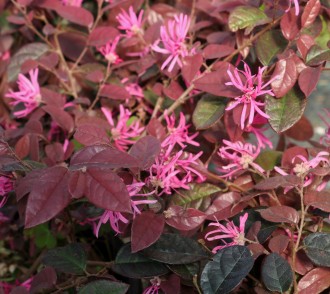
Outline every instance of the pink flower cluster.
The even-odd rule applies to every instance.
[[[148,287],[144,290],[142,294],[157,294],[159,293],[161,281],[159,277],[156,277],[152,279],[151,278],[150,282],[152,285]]]
[[[116,19],[118,20],[119,24],[118,29],[126,31],[125,32],[126,37],[130,37],[138,35],[142,35],[144,32],[142,27],[143,25],[143,18],[144,10],[141,10],[138,16],[135,13],[132,6],[130,6],[129,9],[128,13],[124,10],[122,8],[122,12],[117,15]]]
[[[134,139],[141,135],[145,128],[140,126],[139,120],[132,120],[131,113],[128,109],[125,109],[123,105],[119,106],[120,111],[116,124],[114,120],[112,112],[108,109],[104,107],[100,108],[106,117],[111,127],[111,135],[115,145],[118,149],[122,151],[126,151],[130,145],[134,144]]]
[[[123,61],[122,60],[116,53],[116,48],[120,38],[120,36],[117,36],[113,41],[109,41],[108,43],[103,46],[99,47],[98,50],[105,58],[108,62],[110,64],[117,64]]]
[[[227,221],[227,225],[223,225],[218,222],[213,222],[208,225],[217,228],[209,232],[205,235],[205,239],[209,241],[220,240],[225,245],[220,245],[213,248],[212,252],[215,253],[219,250],[223,248],[235,245],[245,245],[245,225],[248,218],[248,213],[246,213],[242,216],[240,216],[240,224],[238,228],[232,221]],[[226,239],[232,239],[231,243],[227,243]]]
[[[1,198],[0,199],[0,208],[3,207],[7,200],[7,194],[11,191],[13,190],[13,181],[6,177],[2,176],[0,176],[0,197],[3,197]]]
[[[15,100],[10,103],[15,106],[19,104],[23,103],[26,109],[20,110],[16,110],[14,113],[15,116],[19,118],[27,116],[29,114],[37,108],[41,101],[40,86],[39,88],[38,77],[39,70],[37,68],[29,71],[30,80],[20,73],[18,76],[18,80],[17,84],[18,84],[19,91],[15,92],[11,90],[6,94],[6,97],[11,98]]]

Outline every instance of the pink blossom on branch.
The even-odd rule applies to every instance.
[[[231,81],[226,83],[226,85],[234,86],[242,92],[242,95],[235,98],[234,97],[235,101],[230,103],[226,110],[231,110],[238,106],[238,105],[242,105],[243,107],[241,115],[241,129],[244,129],[246,127],[245,122],[248,118],[248,125],[251,125],[254,119],[255,112],[259,113],[263,118],[269,119],[269,117],[262,109],[265,103],[261,101],[257,101],[258,97],[266,94],[274,96],[273,90],[264,90],[268,85],[278,77],[275,77],[263,84],[262,77],[263,73],[267,67],[259,67],[257,76],[252,74],[250,69],[248,65],[244,62],[244,71],[235,69],[233,74],[228,68],[227,72]],[[244,78],[243,82],[240,74],[242,74]]]
[[[217,170],[225,174],[221,177],[230,178],[236,174],[241,171],[247,170],[250,166],[262,174],[265,171],[257,164],[253,162],[258,156],[260,152],[260,148],[253,145],[249,143],[243,143],[239,141],[233,143],[226,140],[222,140],[225,146],[219,148],[218,154],[221,158],[228,161],[228,165],[222,167]]]
[[[105,58],[110,64],[117,64],[123,61],[122,60],[116,53],[116,48],[120,38],[120,36],[117,36],[113,41],[109,41],[108,43],[103,46],[98,48],[98,50]]]
[[[114,122],[113,115],[111,111],[104,107],[100,108],[106,117],[111,127],[111,134],[114,141],[115,145],[119,150],[124,151],[128,150],[128,146],[134,144],[134,139],[142,134],[145,128],[140,126],[139,120],[131,121],[131,112],[127,109],[125,109],[123,105],[119,105],[120,113],[118,118],[117,123]]]
[[[132,6],[129,7],[129,12],[127,13],[126,11],[122,9],[122,12],[117,15],[116,18],[118,20],[119,24],[118,28],[125,31],[127,37],[130,37],[138,35],[142,35],[144,32],[142,27],[143,23],[143,19],[144,10],[141,10],[138,16],[135,13]]]
[[[5,96],[14,100],[10,103],[15,106],[23,102],[25,109],[16,111],[14,113],[15,116],[19,118],[27,116],[29,114],[37,108],[41,101],[40,86],[39,88],[38,77],[39,70],[37,68],[29,71],[30,80],[23,75],[19,73],[17,82],[19,91],[15,92],[11,90]]]
[[[181,13],[175,16],[173,20],[169,20],[166,26],[161,26],[160,31],[160,38],[164,47],[162,48],[158,46],[159,40],[153,45],[152,44],[152,49],[156,52],[163,54],[169,55],[162,65],[161,70],[165,69],[169,64],[168,71],[171,72],[177,63],[180,68],[183,65],[182,60],[185,56],[192,55],[196,52],[194,48],[189,50],[185,42],[186,38],[190,25],[190,17]]]
[[[245,245],[245,225],[248,218],[248,213],[246,213],[242,216],[240,216],[240,223],[238,228],[232,221],[227,221],[227,225],[223,225],[218,222],[213,222],[208,225],[217,228],[209,232],[205,235],[205,239],[209,241],[217,240],[221,240],[224,245],[220,245],[213,248],[212,252],[215,253],[219,250],[223,248],[235,245]],[[226,242],[226,239],[231,239],[233,240],[229,243]]]
[[[159,293],[161,281],[159,277],[156,277],[152,279],[151,278],[150,282],[152,285],[148,287],[144,290],[142,294],[157,294]]]

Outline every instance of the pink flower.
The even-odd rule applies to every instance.
[[[267,129],[259,127],[263,125],[268,122],[267,121],[265,118],[258,114],[254,117],[254,119],[251,125],[247,125],[244,130],[244,131],[252,133],[256,136],[257,141],[260,148],[265,148],[267,144],[271,150],[273,147],[272,142],[262,133]]]
[[[300,155],[295,156],[292,160],[292,164],[293,163],[295,162],[297,158],[301,161],[300,162],[295,164],[295,166],[291,169],[290,174],[293,174],[303,179],[304,181],[303,187],[309,186],[313,181],[314,177],[314,175],[309,171],[314,168],[315,168],[321,164],[325,164],[329,165],[329,153],[325,151],[320,151],[316,156],[316,157],[310,160],[307,160],[304,156]],[[274,167],[274,170],[278,172],[279,174],[284,175],[284,176],[289,174],[282,169],[278,167]],[[325,186],[326,182],[325,183],[321,183],[317,188],[318,191],[322,190]],[[291,189],[294,187],[288,187],[285,189],[285,193]]]
[[[267,67],[259,67],[257,76],[251,74],[251,71],[248,65],[244,62],[244,71],[239,70],[235,67],[234,76],[229,69],[227,72],[231,81],[225,84],[234,86],[238,89],[244,93],[240,96],[233,98],[237,101],[230,103],[226,110],[230,110],[234,109],[237,105],[243,105],[241,117],[241,129],[245,129],[245,122],[248,117],[248,125],[251,125],[253,121],[256,112],[267,119],[270,117],[259,107],[263,107],[266,103],[256,100],[259,96],[267,94],[273,96],[274,96],[272,90],[263,90],[273,81],[278,78],[276,76],[264,84],[262,80],[262,75]],[[239,73],[243,74],[245,82],[243,82]],[[249,113],[247,116],[247,111]]]
[[[295,9],[295,15],[299,16],[297,15],[299,15],[299,11],[300,9],[298,0],[289,0],[290,2],[288,9],[285,11],[288,12],[291,8],[292,2],[294,3]]]
[[[126,83],[128,82],[128,78],[125,78],[121,80],[121,83],[125,84],[125,88],[128,93],[132,96],[135,96],[139,98],[144,98],[144,96],[142,88],[136,83]]]
[[[116,48],[120,38],[120,36],[118,36],[112,41],[110,41],[105,45],[99,48],[98,49],[98,50],[105,58],[110,64],[117,64],[121,62],[123,62],[122,61],[116,53]]]
[[[226,227],[218,222],[213,222],[208,225],[217,227],[216,229],[209,232],[205,235],[205,239],[209,241],[218,240],[220,239],[224,245],[217,246],[211,251],[214,253],[223,248],[235,245],[245,245],[245,225],[248,218],[248,213],[246,213],[242,216],[240,216],[240,224],[238,228],[232,221],[227,221]],[[232,242],[228,243],[224,239],[232,239]]]
[[[201,145],[197,142],[192,139],[196,138],[198,136],[198,132],[190,136],[188,134],[188,130],[190,126],[191,125],[186,125],[186,120],[184,115],[181,111],[180,113],[180,117],[179,122],[177,126],[175,126],[176,122],[175,114],[173,114],[169,116],[166,110],[165,109],[164,116],[167,124],[166,125],[168,131],[168,135],[167,136],[162,143],[162,147],[168,146],[169,145],[173,145],[177,144],[182,148],[186,147],[184,143],[187,143],[196,146],[197,146]]]
[[[126,31],[126,37],[130,37],[143,34],[142,21],[144,10],[141,10],[138,16],[135,13],[132,6],[130,6],[129,9],[129,13],[128,13],[122,9],[122,12],[118,14],[116,18],[120,24],[118,28],[122,30]]]
[[[13,190],[13,181],[10,179],[6,177],[2,176],[0,176],[0,197],[1,195],[2,199],[0,199],[0,208],[4,206],[4,205],[7,200],[7,195],[9,192]]]
[[[81,7],[83,0],[61,0],[62,4],[66,6],[68,6]]]
[[[160,31],[160,35],[164,48],[158,47],[159,39],[152,47],[153,50],[162,54],[169,54],[168,58],[163,62],[161,69],[162,71],[168,64],[169,66],[168,71],[171,72],[177,63],[181,68],[183,66],[182,59],[187,56],[195,53],[195,48],[189,51],[185,42],[186,36],[188,32],[190,24],[190,20],[189,16],[180,13],[180,15],[176,15],[173,20],[169,20],[166,26],[161,26]]]
[[[123,105],[120,105],[120,112],[116,125],[113,119],[112,112],[103,106],[101,109],[103,113],[106,117],[111,127],[111,134],[114,141],[115,145],[119,150],[124,151],[128,149],[128,146],[134,144],[135,141],[133,139],[141,135],[145,128],[140,126],[139,120],[131,121],[131,112],[127,109],[125,109]]]
[[[220,168],[219,171],[226,173],[222,177],[230,178],[234,175],[241,171],[247,170],[250,166],[262,174],[264,171],[258,164],[254,163],[254,161],[260,153],[260,148],[248,143],[243,144],[243,143],[239,141],[232,143],[224,139],[223,142],[226,146],[221,147],[218,152],[218,155],[223,159],[228,160],[229,164]]]
[[[159,293],[161,281],[159,277],[156,277],[152,279],[151,278],[150,282],[152,285],[146,288],[143,292],[143,294],[157,294]]]
[[[30,278],[22,283],[21,283],[18,281],[15,282],[15,284],[10,284],[5,282],[1,282],[0,280],[0,288],[1,286],[4,293],[5,294],[13,293],[12,292],[12,290],[17,287],[20,286],[24,288],[29,291],[31,287],[31,282],[32,284],[33,277]],[[0,289],[1,291],[1,287]]]
[[[40,89],[38,81],[38,73],[39,71],[37,67],[36,69],[29,70],[30,80],[25,77],[24,75],[20,74],[18,76],[18,82],[17,82],[19,90],[17,93],[11,90],[6,94],[6,97],[14,99],[14,101],[10,103],[15,106],[16,105],[22,103],[24,104],[25,108],[24,110],[14,111],[14,115],[19,118],[26,116],[37,108],[41,101]]]
[[[141,194],[139,193],[142,188],[145,184],[143,183],[134,183],[127,186],[128,191],[131,198],[131,204],[133,211],[133,218],[138,214],[142,213],[139,208],[139,205],[149,204],[153,204],[157,202],[157,200],[140,199],[144,197],[152,195],[154,191],[147,193]],[[106,223],[109,221],[112,229],[117,233],[121,233],[119,226],[120,222],[127,224],[129,221],[122,213],[108,210],[105,210],[103,214],[92,221],[99,220],[98,224],[94,228],[94,233],[97,238],[98,236],[101,225]]]

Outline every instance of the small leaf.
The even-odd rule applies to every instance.
[[[293,273],[291,268],[288,262],[282,257],[276,253],[270,253],[265,259],[261,271],[262,279],[266,286],[268,290],[273,291],[277,291],[282,293],[287,291],[290,287],[293,281]]]
[[[309,235],[303,240],[304,245],[304,249],[307,255],[312,261],[315,265],[321,266],[330,267],[330,234],[326,233],[313,233]]]
[[[295,125],[285,132],[285,135],[298,141],[307,141],[310,139],[312,139],[314,132],[313,127],[309,120],[304,116],[301,117],[301,118]],[[304,130],[302,133],[301,130]]]
[[[183,264],[190,263],[204,259],[208,258],[207,252],[193,239],[176,234],[163,234],[156,243],[145,249],[141,253],[150,258],[160,262],[171,264]]]
[[[300,25],[298,21],[298,16],[295,15],[295,12],[293,8],[291,10],[284,14],[284,15],[281,19],[280,25],[282,32],[283,36],[288,40],[290,41],[294,39],[296,37],[300,30]]]
[[[209,94],[205,94],[198,102],[194,111],[192,119],[195,126],[197,130],[202,130],[207,129],[211,127],[218,121],[219,121],[224,114],[227,102],[227,98],[220,97],[213,95]]]
[[[123,86],[121,86],[113,84],[106,84],[104,85],[103,85],[100,91],[100,96],[110,98],[108,99],[121,100],[126,100],[131,98],[131,96]]]
[[[311,93],[315,90],[317,85],[319,81],[322,70],[322,66],[317,66],[319,67],[308,67],[303,70],[300,74],[298,80],[299,86],[302,91],[305,95],[307,97],[309,97]]]
[[[203,58],[202,54],[197,53],[192,56],[187,56],[185,57],[183,62],[183,66],[181,70],[182,71],[182,75],[186,82],[191,83],[196,77],[203,63]]]
[[[229,29],[234,32],[238,31],[239,29],[243,29],[247,28],[249,32],[256,26],[259,25],[264,24],[270,21],[270,20],[266,14],[258,8],[246,6],[238,6],[231,12],[228,21]]]
[[[116,29],[112,26],[98,26],[91,32],[88,38],[88,44],[91,46],[100,47],[107,44],[110,41],[115,39],[119,34],[118,30]]]
[[[254,263],[254,260],[248,248],[243,246],[231,246],[218,251],[217,253],[213,258],[213,260],[207,263],[201,275],[201,279],[200,283],[204,294],[224,294],[228,293],[232,290],[245,278],[252,268]]]
[[[74,243],[61,247],[51,249],[43,256],[42,263],[46,265],[50,266],[61,272],[75,274],[79,275],[84,273],[86,266],[87,261],[87,257],[84,249],[82,245],[78,243]]]
[[[130,244],[125,244],[119,251],[116,257],[114,266],[111,268],[116,272],[124,276],[132,278],[146,278],[163,275],[168,273],[169,271],[165,265],[156,261],[154,261],[145,257],[139,253],[131,253],[131,248]]]
[[[163,231],[165,223],[165,220],[163,215],[156,214],[151,211],[145,211],[135,217],[133,221],[131,235],[131,242],[132,254],[148,247],[157,241],[161,235]]]
[[[219,44],[208,44],[203,51],[203,56],[204,54],[205,59],[212,59],[221,58],[227,56],[233,52],[234,50],[234,48],[232,46]]]
[[[287,42],[283,37],[283,36],[280,31],[276,30],[272,30],[268,31],[257,39],[256,46],[256,52],[258,57],[260,61],[264,66],[268,66],[276,55],[285,49]]]
[[[300,90],[293,88],[284,96],[280,99],[274,98],[268,95],[266,97],[266,107],[265,105],[266,113],[270,116],[269,121],[272,128],[278,133],[285,131],[295,124],[299,120],[303,114],[306,106],[307,101],[305,96]]]
[[[315,268],[309,272],[304,276],[301,278],[298,284],[298,290],[299,294],[312,294],[310,293],[316,294],[321,293],[321,292],[330,288],[330,269],[328,268]]]
[[[299,215],[297,211],[293,208],[288,206],[281,205],[283,206],[274,206],[266,209],[260,210],[259,211],[262,217],[267,220],[271,222],[280,222],[296,224],[299,222]]]
[[[316,66],[320,65],[326,61],[330,61],[330,49],[323,49],[321,48],[317,45],[313,45],[309,50],[306,57],[306,65],[311,66]]]
[[[310,0],[312,1],[308,1],[303,11],[301,18],[301,23],[303,28],[311,25],[319,14],[320,8],[321,8],[321,4],[319,0]]]
[[[45,290],[53,288],[56,283],[57,279],[57,276],[55,270],[51,267],[44,267],[46,268],[42,269],[39,273],[34,276],[32,281],[31,284],[30,293],[32,294],[36,294],[41,292]]]
[[[90,293],[97,294],[102,294],[106,293],[117,294],[124,294],[128,291],[129,285],[123,283],[106,280],[95,280],[82,287],[78,292],[78,294],[92,294]]]
[[[282,152],[270,150],[266,150],[266,151],[261,152],[258,156],[255,161],[255,163],[259,164],[263,169],[268,170],[273,170],[274,166],[279,165],[281,164],[281,160]]]
[[[93,24],[93,15],[87,10],[82,7],[60,5],[60,6],[57,7],[56,11],[59,15],[65,19],[69,20],[71,22],[82,26],[89,27]]]
[[[67,112],[60,108],[55,106],[49,105],[45,106],[43,106],[42,109],[47,112],[58,125],[63,129],[69,132],[70,134],[73,130],[74,128],[74,123],[73,119]]]

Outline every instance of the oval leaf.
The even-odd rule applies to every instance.
[[[264,219],[269,221],[272,222],[280,222],[296,224],[299,222],[299,215],[297,211],[293,208],[288,206],[274,206],[263,210],[259,210],[259,212]]]
[[[315,233],[308,235],[303,241],[304,245],[304,249],[307,255],[312,261],[315,264],[319,266],[323,266],[330,267],[330,234],[326,233]]]
[[[200,283],[204,294],[224,294],[228,293],[232,290],[245,278],[252,268],[254,263],[254,260],[248,248],[243,246],[231,246],[218,251],[217,253],[213,258],[213,260],[207,263],[201,275],[201,279]]]
[[[94,294],[102,294],[106,293],[117,294],[122,294],[126,293],[129,287],[129,285],[123,283],[106,280],[97,280],[87,284],[78,291],[78,294],[89,294],[93,293]]]
[[[321,8],[321,4],[319,0],[310,0],[312,1],[308,1],[303,11],[301,18],[301,23],[302,27],[307,27],[311,25],[319,14],[320,8]]]
[[[290,287],[293,281],[293,273],[291,268],[288,262],[282,257],[276,253],[271,253],[265,258],[263,266],[261,271],[262,279],[266,287],[271,291],[277,291],[283,293],[287,291]]]
[[[316,294],[321,293],[321,292],[330,288],[330,269],[328,268],[315,268],[309,272],[304,276],[301,278],[298,284],[298,290],[299,294],[312,294],[310,293]]]
[[[328,191],[320,191],[320,192],[313,190],[309,191],[304,195],[304,201],[306,205],[309,205],[327,212],[330,212],[330,192]]]
[[[303,70],[300,74],[298,79],[298,83],[300,88],[307,98],[315,89],[319,81],[322,70],[321,66],[318,67],[308,67]]]

